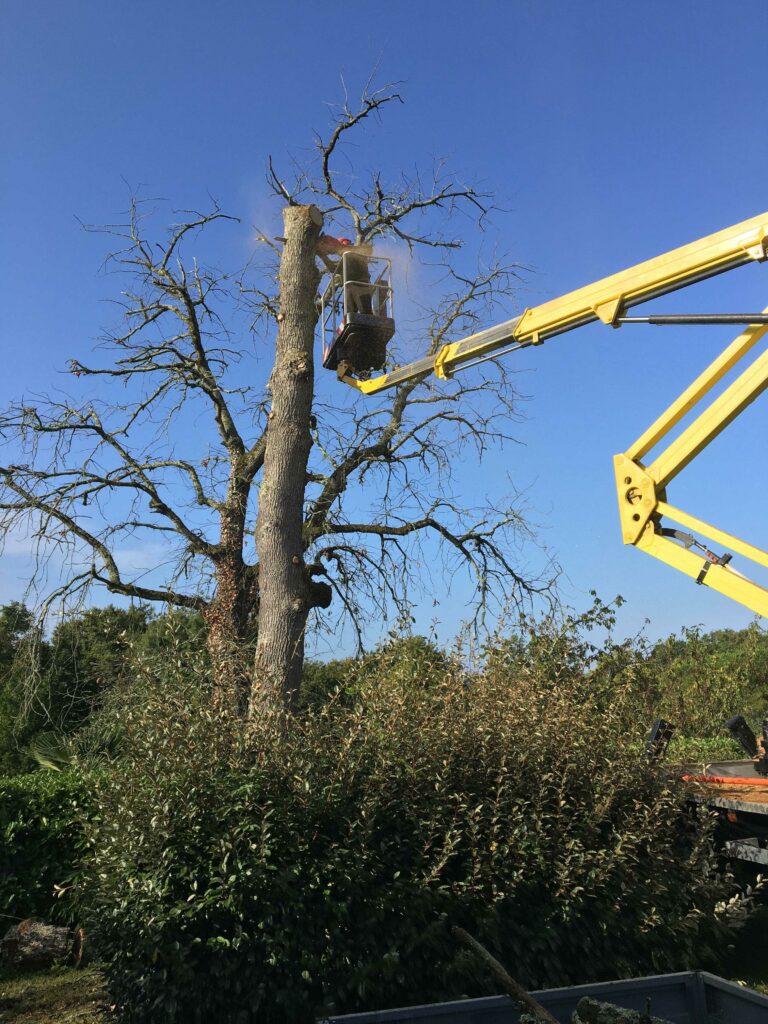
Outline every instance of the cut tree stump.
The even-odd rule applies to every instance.
[[[50,925],[38,919],[31,918],[22,921],[7,931],[0,945],[0,954],[3,960],[10,965],[30,969],[46,968],[56,964],[65,963],[71,966],[78,966],[82,956],[83,932],[81,928],[74,930],[67,928]]]

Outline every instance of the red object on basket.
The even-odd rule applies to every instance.
[[[317,246],[317,250],[320,255],[336,254],[347,248],[354,247],[352,242],[348,237],[336,238],[333,236],[321,234],[318,240]]]

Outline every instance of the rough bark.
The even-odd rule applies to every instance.
[[[227,709],[240,716],[246,712],[251,686],[250,666],[247,661],[246,644],[250,617],[257,601],[257,576],[254,568],[245,564],[243,553],[246,511],[250,481],[244,477],[236,459],[226,500],[220,515],[220,539],[214,559],[216,586],[215,597],[203,612],[207,628],[207,643],[213,678],[213,697],[215,708],[222,710]]]
[[[210,659],[213,684],[213,703],[217,710],[229,710],[240,716],[247,707],[251,683],[250,670],[245,650],[246,646],[250,604],[247,598],[248,589],[243,566],[239,566],[230,559],[217,566],[216,577],[217,583],[216,596],[202,613],[207,629],[207,648]]]
[[[311,444],[310,424],[314,381],[313,347],[317,315],[315,304],[319,275],[315,260],[317,242],[323,218],[317,207],[295,205],[284,209],[285,242],[280,264],[280,310],[275,362],[269,385],[272,398],[255,535],[259,566],[259,599],[258,632],[251,711],[257,713],[260,701],[277,701],[289,706],[295,701],[303,663],[305,626],[313,598],[311,579],[304,563],[303,516],[307,465]]]
[[[640,1012],[626,1009],[607,1003],[597,1001],[585,996],[580,1001],[574,1014],[573,1019],[574,1024],[672,1024],[668,1020],[651,1016],[646,1012]]]

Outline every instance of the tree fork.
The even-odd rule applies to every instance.
[[[308,613],[313,603],[311,581],[304,563],[303,521],[305,480],[311,444],[310,421],[313,400],[314,368],[313,351],[317,313],[315,302],[320,276],[316,263],[316,246],[323,220],[320,210],[310,205],[292,205],[284,209],[285,241],[279,267],[279,322],[275,362],[269,384],[273,403],[269,416],[255,535],[259,566],[259,599],[258,632],[250,713],[255,714],[261,702],[279,702],[289,706],[295,702],[303,665],[304,635]]]

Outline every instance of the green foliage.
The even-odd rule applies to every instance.
[[[620,595],[609,603],[604,602],[592,592],[593,603],[585,612],[561,614],[553,612],[541,619],[531,616],[521,616],[517,628],[502,636],[496,636],[486,652],[486,661],[490,669],[508,669],[555,683],[563,677],[582,676],[616,650],[610,633],[615,624],[617,610],[625,601]]]
[[[387,641],[359,660],[351,658],[324,663],[311,661],[305,663],[300,692],[300,705],[305,708],[320,709],[331,700],[350,706],[363,696],[369,687],[377,685],[382,677],[410,686],[422,687],[429,686],[450,668],[452,662],[433,642],[424,637],[391,635]]]
[[[646,724],[638,722],[630,687],[613,678],[610,701],[591,684],[595,654],[580,622],[559,630],[547,623],[543,636],[496,644],[485,671],[469,676],[446,659],[418,671],[369,668],[352,701],[332,701],[291,718],[268,707],[254,720],[247,743],[237,724],[211,715],[198,687],[181,682],[121,712],[122,756],[93,782],[95,813],[87,830],[91,852],[82,877],[83,899],[108,970],[112,993],[129,1021],[299,1022],[321,1015],[494,991],[482,968],[450,938],[449,924],[461,924],[493,951],[529,988],[658,971],[698,962],[707,943],[720,936],[716,913],[727,885],[715,872],[707,825],[683,809],[683,792],[637,753]],[[528,658],[531,643],[551,655]]]
[[[99,705],[95,707],[81,729],[67,737],[40,734],[29,745],[38,763],[60,767],[67,762],[97,768],[119,755],[123,733],[122,720],[132,707],[142,707],[153,700],[162,702],[166,687],[176,691],[179,687],[194,688],[198,699],[210,700],[210,666],[206,645],[205,627],[201,615],[182,611],[172,611],[150,621],[147,628],[132,638],[125,651],[125,661],[120,674],[103,692]]]
[[[408,687],[426,688],[431,686],[453,667],[451,659],[430,640],[422,635],[408,636],[391,635],[388,640],[360,662],[356,668],[358,686],[363,689],[367,681],[376,686],[384,676],[391,683],[396,683]]]
[[[177,672],[200,676],[208,671],[205,624],[201,613],[175,609],[151,620],[144,631],[137,637],[131,652],[131,666],[135,670],[141,667],[146,675],[155,677]]]
[[[38,765],[46,769],[56,771],[62,771],[76,767],[77,757],[73,745],[66,740],[52,733],[37,733],[31,740],[27,748],[28,752]]]
[[[667,760],[675,764],[688,763],[697,763],[703,765],[713,761],[739,760],[746,756],[741,747],[727,734],[720,737],[690,737],[675,735],[670,743],[667,754]]]
[[[0,607],[0,774],[9,774],[22,770],[27,760],[23,753],[23,747],[32,731],[27,717],[24,713],[25,704],[24,691],[24,667],[20,663],[20,657],[25,647],[29,648],[34,634],[33,615],[22,605],[16,602]]]
[[[70,910],[67,902],[55,898],[54,885],[65,886],[72,878],[80,852],[82,821],[86,800],[81,780],[75,773],[38,772],[9,778],[0,778],[0,914],[19,918],[38,916],[51,920],[66,921]]]
[[[90,608],[78,616],[61,621],[53,632],[44,657],[37,704],[41,708],[40,729],[56,731],[59,735],[70,735],[85,725],[91,716],[103,704],[106,692],[132,678],[132,652],[139,638],[146,632],[152,613],[148,606],[121,608],[108,606],[104,608]]]
[[[33,618],[31,612],[24,606],[16,601],[0,607],[0,670],[7,671],[12,665],[18,649],[20,641],[29,633],[33,625]]]
[[[27,750],[42,735],[45,743],[60,742],[85,727],[104,702],[107,693],[131,676],[131,653],[137,640],[147,629],[151,614],[147,607],[127,608],[93,608],[59,623],[48,640],[43,640],[34,627],[31,614],[19,604],[0,607],[0,770],[9,773],[28,770],[36,763]]]
[[[662,717],[674,723],[678,736],[686,736],[693,757],[696,742],[707,739],[712,758],[740,757],[744,754],[730,740],[723,723],[735,714],[745,714],[758,734],[763,715],[768,711],[768,635],[757,623],[742,631],[722,630],[706,634],[698,628],[684,629],[681,633],[652,644],[641,635],[620,641],[614,639],[615,611],[623,599],[607,604],[595,597],[593,606],[585,612],[564,617],[553,615],[540,622],[524,619],[513,634],[496,643],[489,655],[494,663],[553,682],[571,672],[586,673],[594,700],[603,705],[611,702],[616,690],[628,692],[627,700],[634,702],[636,720],[647,728],[655,718]],[[681,739],[671,750],[683,751]]]
[[[758,625],[742,631],[721,631],[705,634],[698,628],[684,630],[681,637],[672,636],[654,645],[637,668],[649,700],[686,735],[704,737],[719,737],[723,735],[723,722],[736,713],[745,714],[756,726],[768,707],[768,636]]]
[[[354,658],[336,660],[324,663],[307,659],[304,665],[299,694],[299,703],[302,708],[320,708],[332,699],[349,699],[348,683],[355,666]]]
[[[59,623],[48,641],[38,637],[31,614],[19,604],[0,607],[0,770],[8,774],[29,770],[38,765],[58,767],[95,755],[114,752],[119,735],[113,723],[115,709],[132,700],[143,701],[146,689],[160,686],[182,674],[203,682],[208,675],[205,628],[201,615],[174,610],[155,618],[148,606],[92,608]]]

